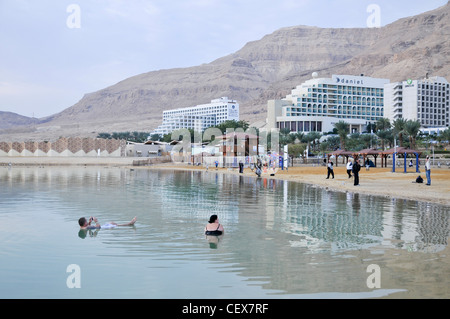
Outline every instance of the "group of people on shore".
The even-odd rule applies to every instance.
[[[354,177],[354,186],[356,186],[360,185],[359,182],[359,172],[361,168],[361,166],[359,163],[359,159],[355,159],[353,162],[349,159],[348,159],[346,168],[347,170],[348,178]],[[426,174],[427,181],[426,185],[430,186],[431,184],[430,167],[430,163],[429,156],[426,156],[425,170]],[[328,162],[327,169],[327,175],[326,179],[330,179],[329,178],[331,174],[332,178],[333,180],[334,178],[333,163],[330,159]]]
[[[359,185],[359,172],[361,168],[361,166],[359,163],[359,159],[355,159],[353,163],[349,158],[346,166],[347,172],[349,178],[354,177],[354,185],[357,186]],[[332,178],[333,180],[334,178],[333,161],[329,160],[327,166],[327,175],[326,179],[330,179],[329,178],[331,174]]]

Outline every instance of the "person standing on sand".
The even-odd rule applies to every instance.
[[[333,163],[331,160],[330,160],[327,167],[327,178],[325,179],[329,179],[330,174],[332,175],[332,179],[334,179]]]
[[[352,177],[352,173],[351,175],[353,165],[350,159],[348,159],[347,166],[347,173],[350,179]]]
[[[354,177],[354,186],[360,185],[359,184],[359,172],[361,167],[359,163],[359,159],[355,159],[355,161],[352,167],[352,169]]]
[[[426,156],[426,160],[425,167],[427,182],[426,185],[430,186],[431,184],[430,167],[430,165],[429,156]]]

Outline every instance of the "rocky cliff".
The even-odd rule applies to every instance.
[[[450,80],[450,21],[449,17],[450,3],[444,6],[419,15],[402,19],[381,28],[345,28],[337,29],[300,26],[283,28],[256,41],[250,42],[237,52],[200,66],[154,71],[134,76],[97,92],[86,94],[79,102],[63,111],[41,121],[46,123],[17,127],[13,135],[17,137],[39,139],[49,139],[61,136],[93,136],[100,132],[127,131],[150,131],[160,124],[163,110],[207,103],[212,99],[224,96],[237,100],[240,104],[241,118],[250,122],[265,121],[267,100],[285,96],[295,86],[310,78],[312,72],[318,72],[321,77],[329,77],[333,74],[345,74],[373,76],[399,81],[409,78],[423,78],[426,74],[442,76]],[[3,137],[11,136],[4,132]]]

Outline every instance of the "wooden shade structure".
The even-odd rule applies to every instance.
[[[330,159],[330,157],[334,155],[336,158],[336,168],[338,165],[338,159],[337,161],[338,156],[341,156],[346,159],[344,163],[344,159],[343,162],[344,165],[347,160],[348,162],[348,157],[352,156],[353,157],[357,156],[357,152],[342,150],[337,150],[327,154],[328,162]]]
[[[382,152],[374,149],[364,149],[357,152],[357,153],[363,157],[363,163],[367,162],[366,161],[366,158],[370,155],[372,155],[373,156],[375,160],[374,162],[375,168],[377,165],[377,158],[381,153]]]
[[[401,147],[397,147],[386,151],[381,152],[382,158],[382,160],[384,157],[385,163],[385,167],[387,167],[387,157],[392,154],[393,160],[393,167],[392,171],[395,172],[395,155],[399,154],[403,154],[405,159],[404,162],[404,173],[408,172],[407,171],[406,160],[408,154],[414,154],[416,157],[416,172],[420,174],[419,167],[419,157],[421,153],[420,151],[414,150],[409,149]]]

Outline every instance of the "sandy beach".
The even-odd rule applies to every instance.
[[[273,178],[312,184],[334,191],[349,192],[357,192],[363,194],[377,195],[400,199],[409,199],[445,205],[450,207],[450,169],[444,164],[441,168],[431,167],[431,186],[425,185],[426,181],[425,172],[417,173],[411,167],[406,174],[401,167],[394,174],[391,167],[385,168],[371,168],[367,170],[362,166],[360,173],[360,186],[353,186],[353,178],[349,178],[344,166],[334,167],[335,179],[326,179],[327,170],[325,166],[303,166],[291,167],[287,170],[277,170],[274,176],[270,176],[271,171],[262,174],[261,178]],[[129,167],[136,169],[170,169],[193,170],[206,170],[206,167],[172,163],[132,167],[133,161],[140,158],[122,157],[0,157],[0,167],[29,166],[91,165],[104,166]],[[239,174],[238,169],[219,168],[217,172],[257,177],[249,168],[244,168],[244,174]],[[417,175],[421,175],[425,182],[421,184],[415,182]],[[214,167],[209,167],[209,171],[216,171]]]

